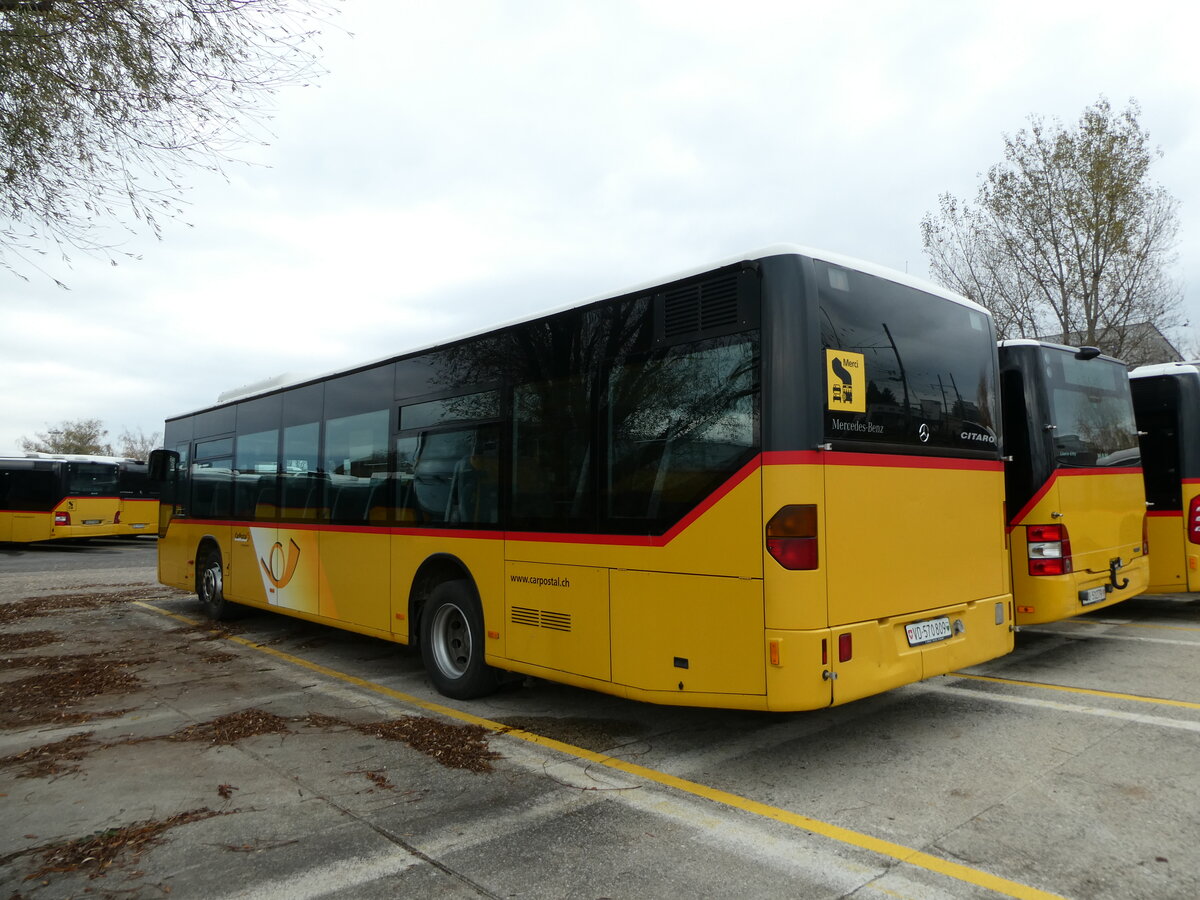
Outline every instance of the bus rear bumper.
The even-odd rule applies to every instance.
[[[821,631],[791,632],[768,631],[768,648],[772,639],[797,648],[801,654],[793,661],[791,651],[780,654],[780,665],[768,664],[768,708],[781,710],[813,708],[812,699],[823,689],[831,705],[838,705],[990,660],[1011,652],[1014,638],[1012,595],[1006,594],[901,617],[845,625]],[[950,635],[912,644],[906,626],[929,623],[922,631],[935,634],[948,627]],[[826,664],[819,665],[824,649]],[[916,634],[918,642],[929,634]]]
[[[1150,559],[1146,555],[1133,559],[1118,572],[1118,580],[1128,582],[1125,587],[1104,592],[1103,599],[1092,602],[1084,602],[1087,591],[1103,588],[1110,583],[1110,575],[1106,573],[1091,573],[1081,572],[1060,576],[1027,577],[1022,580],[1015,595],[1017,626],[1049,623],[1107,607],[1146,592],[1150,589]]]

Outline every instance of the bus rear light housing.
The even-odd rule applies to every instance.
[[[1070,574],[1073,570],[1070,540],[1065,525],[1027,525],[1028,571],[1031,576],[1042,576]]]
[[[1200,544],[1200,494],[1190,500],[1188,508],[1188,539],[1190,543],[1196,544]]]
[[[790,570],[813,570],[818,568],[817,508],[815,504],[784,506],[767,522],[766,533],[767,552],[784,568]]]
[[[71,523],[70,513],[65,511],[60,511],[55,513],[54,518],[54,526],[69,526]]]

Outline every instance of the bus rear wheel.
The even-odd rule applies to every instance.
[[[470,584],[465,580],[454,580],[441,583],[433,589],[421,615],[421,651],[424,664],[434,686],[441,694],[456,699],[472,699],[494,692],[501,683],[500,671],[484,663],[484,633],[482,611]]]
[[[203,553],[200,559],[197,576],[197,596],[204,613],[211,619],[217,621],[226,621],[236,617],[240,607],[226,599],[223,592],[223,567],[220,551],[214,547]]]

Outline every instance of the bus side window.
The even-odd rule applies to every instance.
[[[193,464],[192,473],[192,515],[199,518],[224,518],[230,515],[232,459],[218,459]]]
[[[418,442],[411,465],[410,491],[402,502],[402,508],[417,508],[423,521],[470,524],[492,524],[498,522],[498,450],[497,429],[494,424],[471,428],[423,433],[417,438],[400,439]]]
[[[594,504],[591,399],[584,377],[573,376],[521,385],[513,390],[512,510],[514,518],[534,521],[554,529],[571,528],[591,529]]]
[[[668,354],[614,370],[610,377],[608,395],[607,516],[633,524],[640,520],[660,526],[679,517],[747,460],[757,447],[758,383],[755,344],[744,336],[673,347]]]

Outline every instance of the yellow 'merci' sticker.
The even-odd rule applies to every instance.
[[[863,354],[845,351],[826,349],[828,390],[827,407],[830,411],[859,412],[866,412],[866,392],[865,359]]]

